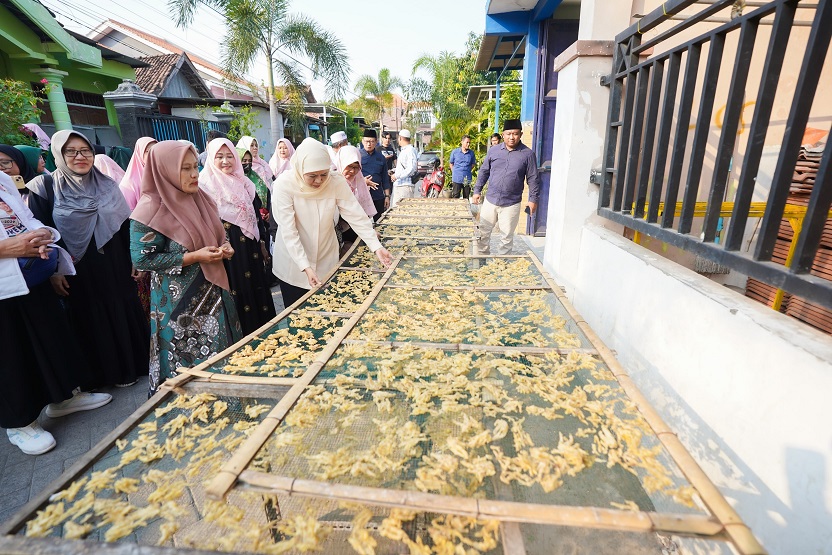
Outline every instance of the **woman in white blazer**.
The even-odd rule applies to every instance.
[[[339,173],[331,172],[329,155],[324,144],[308,137],[298,147],[292,159],[290,169],[281,174],[273,187],[273,212],[278,223],[278,231],[274,245],[273,273],[279,279],[285,307],[293,304],[312,288],[320,285],[320,278],[335,268],[339,259],[339,246],[334,226],[339,214],[376,255],[385,267],[391,263],[392,257],[379,241],[369,218],[351,190],[345,178]]]
[[[80,392],[80,388],[89,387],[92,381],[81,351],[76,344],[58,297],[52,288],[49,278],[52,274],[72,275],[75,271],[69,254],[55,244],[61,237],[56,229],[45,226],[35,218],[23,202],[12,180],[0,172],[0,290],[0,334],[5,358],[0,368],[0,382],[3,386],[0,396],[0,426],[6,429],[8,438],[25,453],[34,455],[44,453],[55,446],[55,439],[39,425],[38,418],[42,408],[47,405],[46,416],[57,417],[102,406],[112,400],[109,394]]]

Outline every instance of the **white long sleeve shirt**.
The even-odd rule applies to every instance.
[[[417,168],[418,153],[413,145],[407,145],[401,149],[398,156],[394,174],[394,181],[393,186],[404,186],[413,187],[411,177]]]
[[[339,215],[345,219],[356,233],[367,245],[374,252],[382,246],[375,233],[372,223],[344,180],[338,184],[350,192],[347,200],[337,200],[333,198],[309,199],[294,196],[285,188],[275,187],[272,199],[272,207],[278,223],[278,232],[275,238],[273,258],[273,273],[281,280],[294,286],[309,289],[309,284],[304,269],[311,267],[322,280],[337,265],[339,258],[339,246],[334,227]]]

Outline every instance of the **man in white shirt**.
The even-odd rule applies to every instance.
[[[415,148],[411,144],[411,134],[409,130],[403,129],[398,134],[398,143],[400,148],[395,169],[392,175],[394,182],[390,207],[393,208],[400,199],[413,197],[415,187],[411,179],[417,170],[417,164],[418,154]]]

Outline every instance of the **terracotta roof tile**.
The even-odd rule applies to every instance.
[[[144,32],[116,20],[108,19],[108,22],[118,26],[141,38],[177,54],[181,54],[185,52],[183,49],[159,37]],[[216,72],[225,77],[228,77],[221,67],[189,52],[186,52],[193,63]],[[247,84],[245,81],[237,80],[242,84]]]
[[[144,57],[141,61],[148,62],[149,67],[136,69],[136,84],[144,91],[150,94],[159,95],[163,92],[165,84],[181,55],[182,54],[168,54],[156,56]]]

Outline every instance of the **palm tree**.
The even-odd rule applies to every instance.
[[[222,46],[222,67],[229,76],[240,78],[248,71],[260,55],[264,56],[268,65],[268,98],[270,110],[271,141],[274,146],[280,137],[278,122],[275,74],[281,82],[289,108],[289,123],[302,126],[304,122],[303,104],[307,87],[297,57],[306,58],[311,64],[312,76],[327,81],[329,95],[336,98],[345,92],[349,79],[349,65],[344,48],[339,39],[306,16],[288,14],[289,0],[169,0],[169,6],[180,29],[192,24],[198,6],[202,5],[214,10],[225,18],[227,31]]]
[[[444,158],[446,134],[455,144],[457,137],[461,137],[472,118],[473,112],[465,105],[460,80],[460,63],[457,57],[451,52],[444,51],[436,56],[423,55],[415,61],[412,69],[414,74],[420,70],[425,70],[430,76],[430,82],[415,78],[412,83],[422,83],[419,92],[431,106],[438,121],[437,130],[440,137],[440,155]]]
[[[383,68],[379,71],[377,79],[370,75],[362,75],[357,79],[355,89],[356,94],[370,104],[373,109],[377,112],[378,116],[379,126],[383,125],[382,120],[384,109],[392,104],[393,100],[392,90],[396,88],[402,89],[405,85],[399,78],[392,76],[390,70],[386,68]]]

